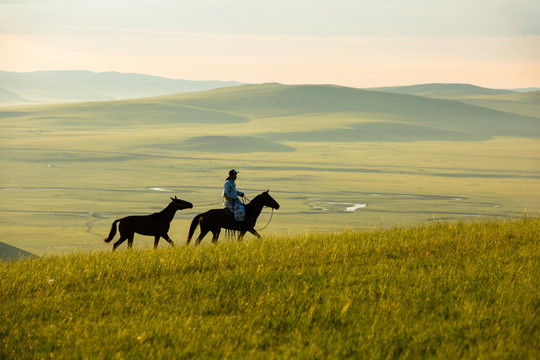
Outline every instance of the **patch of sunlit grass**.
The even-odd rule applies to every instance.
[[[416,357],[470,358],[487,357],[526,358],[538,352],[540,335],[538,327],[540,248],[538,240],[540,219],[524,218],[511,221],[453,222],[428,223],[415,227],[395,227],[362,232],[352,231],[284,237],[277,236],[241,242],[221,242],[216,245],[153,250],[137,250],[49,257],[0,264],[0,357],[13,358],[36,357],[153,357],[314,358],[375,358]]]

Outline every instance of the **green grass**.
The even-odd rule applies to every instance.
[[[534,359],[540,357],[540,218],[523,218],[509,221],[443,222],[424,223],[418,226],[304,235],[238,242],[224,241],[215,246],[179,247],[172,249],[121,251],[114,253],[73,254],[0,264],[0,358],[232,358],[236,359],[299,358],[470,358]]]

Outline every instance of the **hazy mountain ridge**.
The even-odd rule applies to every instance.
[[[147,97],[174,93],[198,91],[239,85],[238,82],[178,80],[149,75],[108,72],[96,73],[88,71],[43,71],[23,73],[0,71],[0,87],[17,95],[29,102],[40,103],[57,103],[66,102],[111,100]],[[5,100],[0,97],[0,103],[17,103],[22,101],[16,100]]]
[[[28,103],[28,100],[27,100],[15,93],[11,91],[6,90],[2,88],[0,88],[0,104],[3,103]]]

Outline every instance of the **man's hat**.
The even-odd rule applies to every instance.
[[[229,171],[229,176],[239,173],[239,172],[234,169],[233,169]]]

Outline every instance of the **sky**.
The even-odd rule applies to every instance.
[[[287,84],[332,84],[364,88],[429,83],[467,83],[494,88],[517,88],[540,87],[540,0],[226,0],[0,0],[0,70],[22,72],[49,70],[87,70],[97,72],[111,71],[148,74],[177,79],[236,81],[246,83],[277,82]]]

